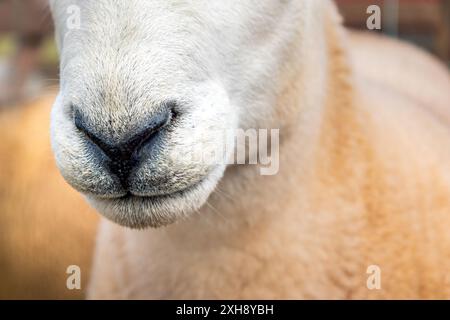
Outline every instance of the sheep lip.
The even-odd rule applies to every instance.
[[[174,197],[182,196],[190,191],[194,190],[200,186],[206,179],[207,181],[208,176],[205,177],[182,189],[176,191],[151,195],[143,195],[135,194],[129,191],[122,195],[115,197],[102,197],[97,195],[96,197],[105,200],[112,200],[110,201],[118,200],[122,201],[145,200],[149,201],[154,200],[161,200],[169,198]]]

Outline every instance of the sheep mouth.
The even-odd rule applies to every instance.
[[[143,200],[141,201],[148,200],[148,201],[155,200],[160,200],[178,197],[182,196],[190,191],[195,189],[201,185],[206,178],[207,177],[205,177],[183,189],[171,192],[163,193],[152,195],[141,195],[135,194],[129,191],[124,195],[114,199],[124,201]]]
[[[156,195],[144,196],[136,195],[130,192],[118,197],[108,198],[91,195],[87,197],[88,202],[104,216],[110,220],[120,225],[134,229],[143,229],[148,227],[157,228],[171,224],[181,219],[187,218],[193,212],[199,209],[205,202],[215,187],[215,183],[210,180],[215,178],[213,178],[208,175],[201,180],[181,190],[170,193]]]
[[[126,191],[125,193],[121,195],[113,196],[91,195],[91,197],[97,200],[104,201],[108,201],[117,204],[124,204],[128,202],[135,202],[160,203],[165,200],[176,199],[182,199],[186,195],[199,189],[200,189],[204,182],[208,179],[209,175],[205,175],[205,176],[194,182],[190,184],[185,188],[173,191],[169,191],[146,195],[136,194],[130,191]]]

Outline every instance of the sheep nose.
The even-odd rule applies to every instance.
[[[145,127],[140,129],[137,134],[134,134],[123,142],[119,143],[113,144],[95,134],[88,126],[84,120],[82,115],[78,110],[74,110],[74,120],[76,128],[79,130],[109,158],[109,168],[112,174],[115,174],[119,179],[123,187],[127,188],[128,183],[127,182],[129,175],[138,162],[138,155],[140,150],[154,139],[162,128],[167,125],[171,118],[172,112],[168,110],[155,115],[147,122]]]

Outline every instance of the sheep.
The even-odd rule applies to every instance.
[[[353,34],[345,30],[333,2],[324,0],[280,1],[275,0],[227,1],[100,1],[79,3],[81,28],[72,30],[65,24],[70,1],[51,1],[61,58],[61,88],[52,110],[51,131],[53,150],[61,175],[107,219],[101,219],[88,297],[93,298],[201,299],[308,298],[449,298],[448,281],[450,242],[450,192],[449,73],[443,66],[415,48],[387,40]],[[189,161],[178,155],[201,152],[204,145],[224,146],[227,141],[217,130],[279,128],[279,172],[271,176],[261,176],[258,165],[209,164]],[[382,276],[376,289],[367,285],[368,271],[380,269]]]

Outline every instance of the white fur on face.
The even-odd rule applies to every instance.
[[[186,160],[180,155],[201,152],[204,145],[222,146],[227,142],[219,132],[237,128],[279,128],[273,108],[280,68],[289,52],[289,44],[300,32],[313,0],[228,0],[152,0],[122,0],[76,1],[59,0],[51,1],[61,58],[61,88],[52,113],[52,143],[58,166],[64,177],[73,187],[87,195],[90,202],[105,216],[118,223],[132,227],[158,226],[170,223],[202,206],[225,172],[225,165],[215,165]],[[93,130],[112,142],[118,142],[144,125],[168,101],[175,102],[179,116],[159,133],[157,146],[147,150],[147,157],[138,164],[130,176],[129,190],[124,190],[117,178],[109,172],[106,165],[107,157],[98,153],[74,124],[72,108],[80,109]],[[80,9],[80,28],[70,28],[67,23],[70,14],[67,8],[74,5]],[[134,196],[121,198],[128,193]]]

